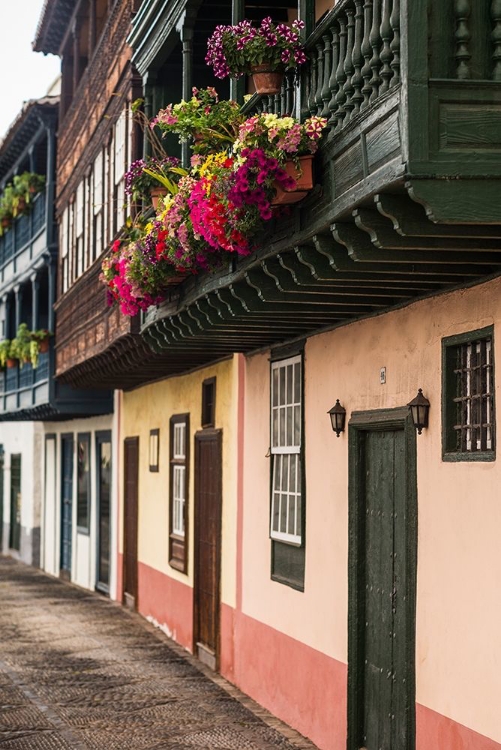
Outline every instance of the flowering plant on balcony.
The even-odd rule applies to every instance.
[[[224,78],[228,76],[235,78],[250,73],[253,66],[264,64],[274,71],[283,71],[296,68],[307,60],[300,37],[300,31],[304,26],[303,21],[294,21],[290,26],[284,23],[274,24],[269,16],[263,20],[258,28],[254,27],[250,21],[245,20],[234,26],[218,25],[208,42],[206,62],[213,67],[216,78]]]
[[[185,142],[192,137],[195,142],[193,149],[197,153],[206,153],[227,148],[235,139],[238,133],[238,129],[244,118],[237,103],[230,100],[224,100],[220,101],[216,90],[212,87],[200,90],[194,87],[192,91],[192,96],[190,100],[168,105],[165,109],[161,109],[151,123],[152,129],[156,126],[164,133],[172,132],[178,135],[181,142]]]
[[[149,200],[151,190],[157,187],[162,187],[172,192],[179,178],[178,168],[180,163],[179,158],[167,156],[160,158],[152,156],[134,161],[125,174],[125,191],[127,195],[131,197],[132,201],[136,202],[142,199]]]
[[[240,126],[238,137],[234,144],[233,149],[235,153],[241,153],[245,149],[261,149],[269,156],[275,157],[282,165],[289,159],[296,161],[303,155],[313,154],[317,151],[323,131],[327,124],[327,119],[316,116],[307,119],[303,124],[291,117],[279,117],[274,114],[261,114],[249,118]]]

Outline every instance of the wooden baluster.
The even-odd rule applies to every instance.
[[[323,105],[321,115],[328,118],[330,113],[329,110],[329,105],[331,94],[329,86],[329,82],[332,66],[332,59],[331,40],[328,32],[322,36],[324,43],[324,63],[322,95]]]
[[[397,86],[401,82],[400,69],[400,0],[393,0],[393,7],[390,19],[390,23],[393,34],[393,39],[390,46],[392,54],[392,59],[390,64],[393,71],[393,75],[391,79],[390,88]]]
[[[286,86],[285,90],[286,94],[285,99],[286,99],[285,112],[286,115],[293,115],[294,101],[294,71],[289,71],[286,76]]]
[[[336,99],[337,108],[336,112],[337,122],[337,129],[341,129],[345,115],[344,104],[345,100],[344,85],[346,79],[346,75],[344,69],[344,63],[346,55],[346,40],[347,34],[346,25],[346,21],[344,17],[340,15],[339,22],[339,36],[340,40],[339,53],[339,59],[336,73],[336,77],[338,88]]]
[[[272,112],[278,116],[280,117],[282,115],[281,100],[281,91],[279,92],[273,96],[273,107]]]
[[[380,33],[383,45],[381,52],[381,60],[382,66],[380,74],[382,81],[380,89],[380,94],[384,93],[390,89],[390,82],[393,72],[390,66],[392,55],[390,44],[392,40],[392,29],[390,23],[390,17],[391,13],[390,4],[390,0],[383,0],[383,6]]]
[[[286,112],[286,86],[288,77],[288,73],[286,72],[283,80],[279,96],[279,116],[284,116]]]
[[[365,0],[364,5],[364,32],[362,44],[362,53],[364,60],[364,64],[361,72],[364,84],[362,88],[363,100],[361,107],[362,111],[369,105],[372,88],[370,82],[372,75],[370,64],[372,54],[372,48],[370,42],[370,33],[372,22],[372,0]]]
[[[346,122],[350,119],[354,105],[352,101],[354,90],[352,83],[352,78],[354,73],[353,58],[354,34],[354,8],[347,8],[346,13],[348,18],[347,25],[347,47],[345,59],[344,70],[346,77],[346,81],[344,85],[345,102],[344,106],[346,113]]]
[[[361,90],[363,82],[361,71],[363,62],[362,49],[362,44],[363,22],[364,17],[363,8],[363,0],[355,0],[356,11],[355,14],[355,36],[353,52],[353,61],[354,73],[352,77],[353,94],[352,99],[353,107],[351,115],[353,117],[357,115],[360,110],[363,97]]]
[[[494,46],[492,58],[493,58],[494,65],[492,78],[497,81],[501,81],[501,0],[492,0],[491,13],[494,26],[492,33],[492,39]]]
[[[469,79],[471,75],[470,63],[471,55],[469,47],[469,43],[471,36],[469,28],[469,19],[471,11],[471,0],[455,0],[456,34],[455,32],[456,50],[455,58],[457,63],[457,78],[461,80]]]
[[[372,50],[372,55],[370,65],[372,72],[370,83],[372,91],[370,98],[371,103],[379,96],[379,89],[381,82],[380,73],[381,61],[380,57],[381,41],[380,31],[381,15],[381,0],[374,0],[373,7],[373,21],[370,36],[370,42]]]
[[[336,24],[331,27],[332,47],[332,58],[329,82],[329,87],[331,94],[329,105],[330,116],[328,125],[333,129],[337,126],[337,119],[336,115],[337,105],[336,97],[338,89],[336,74],[339,61],[339,48],[340,42],[338,30]]]
[[[317,55],[317,81],[315,97],[316,110],[313,114],[320,115],[323,108],[322,92],[323,82],[324,58],[324,50],[321,42],[316,43]]]
[[[311,62],[309,82],[308,101],[308,106],[309,112],[312,116],[316,114],[316,103],[315,98],[317,78],[317,65],[316,50],[312,48],[310,51],[310,56]]]

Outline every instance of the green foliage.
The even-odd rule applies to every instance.
[[[9,359],[10,355],[11,341],[7,339],[0,341],[0,365],[3,369],[6,365],[7,359]]]
[[[21,214],[28,213],[30,209],[33,196],[43,190],[45,186],[45,177],[35,173],[25,172],[21,174],[14,176],[12,181],[6,185],[0,197],[0,236],[9,228],[13,218]]]

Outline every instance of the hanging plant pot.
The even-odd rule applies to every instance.
[[[7,358],[6,363],[7,368],[12,369],[16,367],[17,361],[16,359],[11,358]]]
[[[251,73],[256,91],[257,94],[270,95],[276,94],[280,92],[284,75],[283,71],[271,70],[269,64],[262,64],[260,65],[255,65],[251,67]]]
[[[167,189],[163,187],[159,186],[160,187],[155,187],[150,189],[150,195],[152,202],[154,210],[157,210],[159,201],[160,198],[167,195]]]
[[[49,350],[49,340],[50,339],[46,338],[42,340],[41,340],[39,344],[39,352],[43,354],[48,352]]]
[[[286,162],[284,168],[287,174],[295,180],[296,184],[294,188],[290,190],[286,190],[276,182],[275,185],[276,194],[270,203],[273,205],[284,205],[298,202],[304,198],[313,187],[313,155],[306,155],[299,158],[300,167],[298,168],[292,160]]]

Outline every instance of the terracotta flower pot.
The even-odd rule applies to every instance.
[[[266,94],[270,95],[279,93],[280,92],[284,75],[283,71],[271,70],[269,64],[264,64],[260,65],[251,66],[251,72],[255,88],[257,94]]]
[[[298,202],[304,198],[313,187],[313,155],[306,155],[299,158],[300,166],[299,170],[293,160],[287,161],[284,167],[286,173],[296,181],[295,187],[287,191],[277,183],[275,183],[276,194],[272,201],[272,205],[284,205]]]
[[[157,210],[160,197],[163,197],[167,195],[167,189],[163,187],[155,187],[150,189],[150,196],[152,201],[153,209]]]
[[[2,217],[1,224],[4,229],[5,229],[9,228],[11,224],[11,219],[4,217],[3,219]]]
[[[39,352],[43,354],[48,352],[49,350],[49,340],[50,339],[46,338],[40,341],[39,349]]]
[[[23,212],[26,208],[26,201],[23,196],[18,200],[17,209],[19,213]]]
[[[7,368],[12,369],[16,367],[17,361],[17,360],[11,358],[7,358],[6,363]]]

